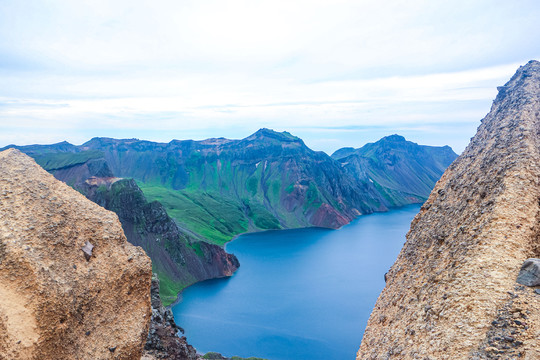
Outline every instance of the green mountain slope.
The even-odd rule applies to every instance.
[[[285,132],[279,133],[266,129],[262,129],[251,136],[241,140],[211,139],[200,141],[173,141],[167,144],[135,140],[123,140],[96,138],[82,145],[80,149],[102,151],[116,176],[134,178],[149,199],[158,200],[165,206],[168,212],[181,226],[194,232],[211,242],[222,244],[236,235],[247,231],[314,226],[337,228],[347,223],[360,214],[386,209],[386,204],[376,188],[367,181],[363,183],[343,172],[340,164],[324,153],[312,151],[300,139]]]
[[[195,240],[188,235],[180,231],[175,222],[170,218],[162,205],[158,201],[148,202],[140,189],[132,179],[100,178],[91,178],[76,187],[91,200],[107,209],[116,212],[121,222],[125,235],[132,244],[142,247],[152,260],[153,272],[157,273],[161,281],[160,292],[163,301],[166,306],[175,300],[179,292],[184,288],[196,282],[217,277],[231,276],[239,266],[238,261],[234,255],[228,254],[219,246]]]
[[[358,149],[344,148],[336,151],[332,157],[341,163],[344,168],[350,175],[363,182],[371,181],[387,201],[394,206],[408,204],[412,202],[423,202],[428,196],[436,182],[444,171],[457,157],[451,148],[447,146],[442,147],[424,146],[405,140],[401,135],[390,135],[374,143],[370,143]]]

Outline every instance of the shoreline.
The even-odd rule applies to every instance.
[[[410,206],[416,206],[421,205],[426,201],[425,201],[392,207],[385,211],[375,211],[371,213],[365,214],[361,214],[356,217],[349,222],[336,229],[315,226],[294,228],[275,229],[248,231],[235,235],[232,239],[223,244],[223,248],[226,252],[227,245],[243,235],[256,234],[256,233],[285,231],[289,230],[293,230],[312,229],[316,228],[332,230],[339,230],[346,226],[350,225],[361,217],[375,214],[386,213],[396,210],[404,208]],[[176,300],[165,308],[172,310],[172,307],[181,303],[182,299],[182,293],[188,288],[196,284],[211,280],[229,278],[233,277],[236,273],[236,270],[232,275],[228,276],[224,276],[211,278],[200,281],[197,281],[187,286],[180,291],[177,295]]]

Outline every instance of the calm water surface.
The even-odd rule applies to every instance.
[[[254,356],[275,360],[305,359],[310,360],[337,360],[354,359],[360,344],[363,332],[373,306],[384,285],[384,274],[394,262],[403,244],[412,219],[419,210],[419,206],[414,205],[383,213],[363,216],[339,230],[329,230],[317,228],[266,232],[241,236],[227,245],[227,251],[235,253],[242,265],[234,276],[228,279],[211,280],[194,285],[184,291],[181,302],[173,307],[175,319],[184,329],[189,343],[195,346],[199,352],[216,351],[228,356]]]

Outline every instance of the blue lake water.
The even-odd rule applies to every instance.
[[[381,213],[363,216],[339,230],[313,228],[296,230],[274,231],[243,235],[227,245],[227,250],[238,257],[241,267],[232,278],[205,281],[192,286],[183,292],[182,301],[172,308],[176,322],[184,328],[187,339],[200,352],[215,351],[227,356],[254,356],[275,360],[307,359],[312,360],[336,360],[355,359],[370,312],[384,284],[384,275],[395,260],[403,244],[411,221],[419,209],[419,204]]]

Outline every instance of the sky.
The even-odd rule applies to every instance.
[[[97,136],[142,139],[167,142],[173,139],[203,139],[212,137],[243,138],[263,127],[289,132],[302,138],[309,147],[329,153],[346,146],[358,147],[387,135],[398,133],[415,142],[428,145],[451,145],[458,154],[465,148],[497,94],[496,87],[505,84],[521,64],[540,58],[540,2],[536,0],[452,0],[372,0],[309,0],[155,0],[151,1],[125,0],[0,0],[0,146],[67,141],[77,145]]]

